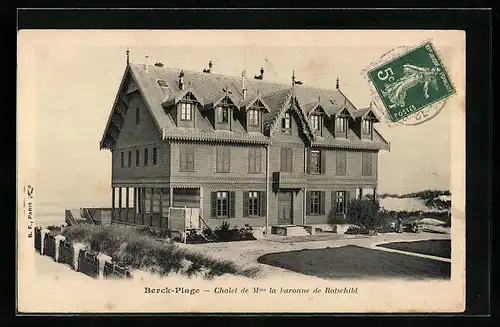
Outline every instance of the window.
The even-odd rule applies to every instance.
[[[282,120],[282,130],[287,133],[290,132],[291,126],[291,119],[290,114],[288,111],[286,114],[285,112],[284,118]]]
[[[335,212],[340,214],[344,214],[346,211],[346,192],[344,191],[338,191],[337,190],[336,195]]]
[[[152,159],[153,161],[153,165],[157,165],[158,159],[158,152],[157,148],[153,148],[153,155],[152,153],[153,157]]]
[[[310,214],[315,215],[319,215],[320,213],[320,201],[321,195],[320,191],[311,191],[310,194]]]
[[[372,159],[373,159],[372,153],[367,152],[363,152],[362,155],[362,175],[365,176],[369,176],[373,175]]]
[[[122,167],[123,169],[124,165],[124,152],[121,152],[120,155],[120,167]]]
[[[149,159],[148,158],[148,149],[146,149],[148,148],[144,149],[144,166],[147,166],[148,164]]]
[[[260,126],[260,111],[255,109],[252,109],[248,111],[248,116],[249,126]]]
[[[292,172],[292,160],[293,150],[290,148],[281,148],[281,172]]]
[[[184,121],[192,121],[193,119],[194,112],[193,109],[195,108],[195,104],[194,103],[190,103],[182,102],[180,105],[180,119]]]
[[[346,175],[347,169],[347,152],[343,151],[336,153],[336,174],[339,175]]]
[[[158,85],[163,88],[169,88],[168,84],[163,80],[157,80]]]
[[[261,171],[261,154],[262,152],[260,148],[249,148],[249,173],[260,173]]]
[[[337,117],[335,121],[336,123],[335,129],[336,133],[342,133],[346,132],[346,118],[344,117]]]
[[[228,107],[224,106],[220,106],[218,107],[217,108],[217,123],[227,124],[228,122],[228,117],[229,111]]]
[[[311,151],[310,163],[310,167],[309,172],[312,174],[319,174],[321,171],[320,166],[321,168],[321,156],[320,151],[314,150],[316,151]]]
[[[136,125],[140,124],[140,109],[138,108],[136,108],[136,113],[135,111],[136,117],[135,115]]]
[[[311,127],[314,129],[312,130],[319,131],[320,129],[320,116],[316,115],[311,115],[310,119]]]
[[[194,171],[194,146],[190,145],[188,145],[180,147],[180,171]]]
[[[217,217],[228,217],[229,215],[229,207],[228,192],[223,191],[225,192],[217,192],[217,200],[216,213]]]
[[[140,155],[139,150],[136,150],[136,166],[137,168],[140,164]]]
[[[132,153],[130,150],[128,153],[128,167],[131,167],[132,165]]]
[[[373,122],[365,119],[362,123],[362,133],[367,135],[371,135],[372,133]]]
[[[216,151],[217,151],[216,166],[216,171],[219,172],[229,172],[230,170],[230,148],[228,147],[218,147]]]
[[[260,214],[260,201],[259,192],[253,191],[248,193],[248,212],[249,216],[259,216]]]

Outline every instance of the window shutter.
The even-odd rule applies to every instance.
[[[232,191],[230,192],[229,193],[229,218],[234,218],[235,216],[235,193],[236,192]]]
[[[259,194],[260,210],[261,216],[265,217],[267,212],[267,192],[265,191],[260,191]]]
[[[321,151],[320,154],[320,158],[321,162],[320,171],[321,174],[325,174],[326,160],[326,151]]]
[[[345,190],[345,212],[347,215],[347,209],[349,206],[349,204],[351,200],[351,191],[347,190],[346,192]]]
[[[334,217],[335,217],[336,209],[336,191],[331,191],[331,209]]]
[[[288,166],[289,170],[287,171],[292,172],[293,172],[293,148],[289,148],[287,152],[288,152]]]
[[[307,162],[306,172],[310,173],[311,171],[311,153],[310,149],[307,149],[306,154],[307,152],[307,157],[306,164]]]
[[[244,191],[243,194],[243,217],[248,217],[249,215],[249,193],[246,191]]]
[[[248,150],[248,172],[253,172],[252,158],[252,154],[253,150],[254,149],[250,148]]]
[[[228,146],[226,149],[225,158],[226,162],[225,163],[225,168],[224,166],[225,170],[223,171],[228,172],[230,172],[230,149]]]
[[[306,214],[309,215],[311,214],[311,193],[312,192],[308,191],[306,193]]]
[[[287,149],[281,148],[280,157],[280,159],[281,171],[284,172],[286,171],[286,159],[285,150]]]
[[[320,194],[320,213],[321,215],[325,215],[325,207],[326,203],[325,202],[326,198],[325,195],[325,191],[321,191]]]
[[[256,171],[260,173],[261,171],[262,164],[261,162],[262,152],[261,148],[257,148],[256,150],[257,154],[257,169]]]
[[[216,207],[217,209],[217,192],[211,192],[211,218],[216,218],[217,216]]]

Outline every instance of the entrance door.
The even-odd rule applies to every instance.
[[[284,192],[279,192],[278,195],[278,224],[281,225],[285,225],[292,224],[292,192],[288,192],[286,191]]]

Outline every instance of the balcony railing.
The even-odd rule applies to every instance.
[[[276,189],[299,189],[304,187],[306,183],[306,174],[303,172],[273,172],[273,187]]]

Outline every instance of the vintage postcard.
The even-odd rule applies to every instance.
[[[448,30],[174,30],[163,31],[23,30],[18,33],[18,154],[17,305],[19,313],[256,313],[260,312],[329,313],[463,312],[465,308],[465,32]]]

